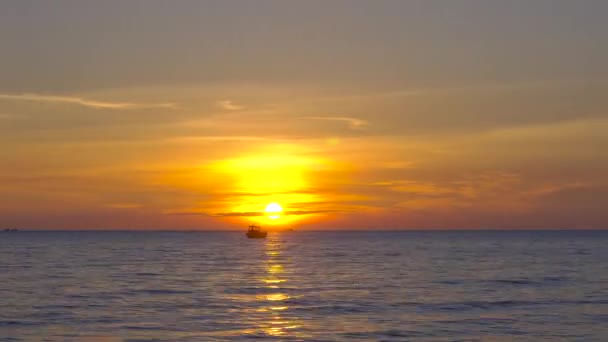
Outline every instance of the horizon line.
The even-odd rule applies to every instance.
[[[608,228],[396,228],[368,229],[347,228],[345,229],[338,228],[316,229],[284,229],[269,229],[268,232],[362,232],[457,232],[459,231],[464,232],[487,231],[495,232],[524,231],[608,231]],[[169,232],[242,232],[242,229],[135,229],[123,228],[113,229],[109,228],[103,229],[51,229],[28,228],[15,231],[6,231],[0,228],[0,233],[4,232],[8,233],[23,232],[136,232],[140,233]]]

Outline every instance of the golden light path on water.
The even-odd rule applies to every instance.
[[[289,283],[289,270],[287,268],[289,264],[285,260],[281,254],[281,245],[280,234],[270,234],[265,242],[265,270],[266,274],[261,281],[269,293],[260,297],[266,301],[266,305],[259,309],[260,312],[264,313],[268,320],[260,322],[259,327],[266,335],[273,336],[284,336],[288,334],[294,335],[297,329],[301,328],[302,324],[287,317],[282,313],[289,309],[289,307],[286,301],[291,298],[290,295],[281,290],[281,285],[285,285]]]

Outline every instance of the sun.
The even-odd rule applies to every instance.
[[[274,220],[280,218],[280,213],[284,212],[283,211],[283,208],[277,203],[273,202],[273,203],[268,204],[265,209],[265,211],[270,219]]]

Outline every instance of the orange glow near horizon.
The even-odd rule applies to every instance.
[[[283,208],[301,208],[308,203],[321,201],[321,195],[317,193],[313,194],[309,190],[315,186],[312,181],[311,172],[327,168],[328,161],[302,154],[303,146],[273,146],[246,156],[223,160],[212,164],[211,169],[221,177],[225,178],[230,197],[216,210],[230,214],[226,216],[241,217],[247,221],[264,221],[262,223],[274,226],[287,225],[291,224],[302,219],[307,215],[291,215]]]

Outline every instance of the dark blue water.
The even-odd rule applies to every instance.
[[[270,234],[267,240],[249,240],[241,233],[32,232],[0,233],[0,341],[220,341],[224,340],[379,341],[608,341],[608,232],[559,232],[290,232]]]

